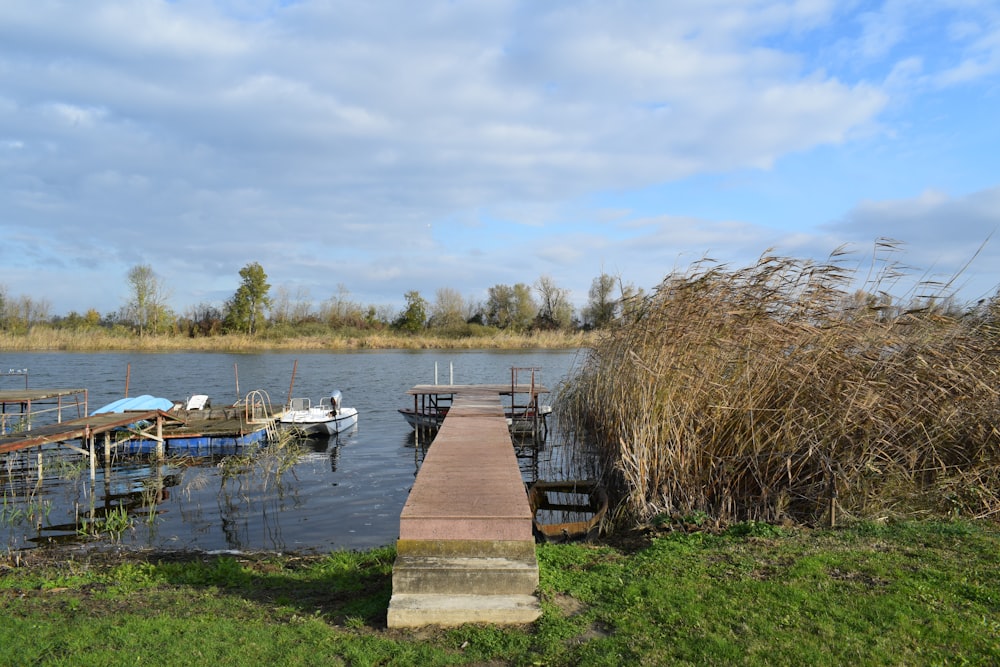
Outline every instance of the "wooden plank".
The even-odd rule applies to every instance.
[[[116,413],[104,413],[60,423],[35,427],[30,431],[0,436],[0,454],[38,446],[75,440],[102,433],[140,421],[147,421],[161,418],[173,421],[179,421],[169,414],[159,410]]]
[[[85,393],[87,389],[26,389],[22,390],[0,390],[0,403],[20,403],[33,402],[48,399]]]
[[[400,540],[533,540],[531,510],[500,400],[495,388],[487,386],[465,387],[459,393],[426,456],[401,514]]]

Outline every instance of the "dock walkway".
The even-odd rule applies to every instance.
[[[95,436],[142,421],[159,422],[177,419],[159,410],[150,410],[119,413],[105,413],[33,428],[31,430],[0,435],[0,454],[50,444],[65,444],[69,441],[90,439]]]
[[[393,592],[388,611],[389,627],[410,627],[472,623],[530,623],[541,615],[537,597],[538,569],[532,530],[532,514],[499,395],[511,386],[453,385],[454,400],[422,464],[401,514],[397,556],[393,571]]]

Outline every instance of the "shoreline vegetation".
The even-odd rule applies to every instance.
[[[0,335],[0,350],[59,350],[220,351],[414,349],[583,349],[585,358],[553,399],[560,421],[574,435],[572,457],[596,467],[612,498],[611,521],[599,543],[538,545],[542,618],[529,627],[470,626],[402,632],[385,628],[394,548],[322,555],[111,554],[107,562],[81,554],[0,553],[0,664],[120,664],[122,655],[141,662],[247,664],[715,664],[1000,664],[1000,431],[996,426],[1000,395],[1000,293],[969,307],[955,305],[939,283],[919,285],[912,299],[889,296],[900,275],[897,264],[882,262],[860,284],[839,253],[825,264],[765,255],[754,265],[736,271],[706,262],[667,277],[652,293],[619,302],[617,316],[597,332],[518,335],[497,333],[459,338],[403,334],[223,337],[200,339],[67,335],[38,330],[21,337]]]
[[[373,332],[358,332],[348,331],[309,335],[263,333],[255,335],[236,334],[196,337],[163,334],[138,336],[134,334],[110,332],[98,329],[91,331],[62,330],[38,326],[25,333],[0,332],[0,352],[72,351],[77,352],[119,351],[165,352],[234,352],[395,350],[469,350],[570,349],[587,347],[596,336],[595,332],[573,331],[558,331],[527,333],[500,331],[486,331],[476,336],[451,336],[444,334],[411,334],[387,331]]]
[[[848,528],[813,530],[744,522],[719,533],[679,530],[640,533],[616,542],[538,545],[542,617],[530,626],[467,625],[455,628],[387,629],[394,548],[315,554],[150,552],[34,550],[0,556],[0,664],[89,665],[149,664],[290,665],[825,665],[984,665],[1000,663],[1000,598],[998,594],[1000,533],[994,523],[958,521],[860,522]]]

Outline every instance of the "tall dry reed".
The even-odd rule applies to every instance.
[[[983,317],[948,313],[924,297],[910,310],[894,305],[882,288],[898,279],[897,266],[885,264],[856,291],[857,271],[845,268],[846,255],[837,252],[824,264],[766,255],[751,267],[733,271],[707,262],[668,277],[652,294],[633,304],[615,330],[602,337],[560,393],[560,414],[596,444],[606,480],[617,492],[619,519],[640,522],[654,515],[706,513],[722,522],[745,520],[818,522],[839,519],[842,513],[862,517],[958,512],[964,515],[997,517],[1000,507],[1000,453],[997,332],[983,326]]]
[[[592,335],[585,332],[541,332],[524,334],[490,331],[488,335],[459,337],[440,336],[432,331],[417,335],[388,332],[338,332],[322,335],[268,335],[252,336],[232,334],[207,337],[192,337],[168,334],[139,336],[126,333],[98,329],[86,331],[63,330],[39,326],[24,334],[0,332],[0,351],[162,351],[166,352],[193,351],[253,352],[275,350],[440,349],[571,349],[585,346]]]

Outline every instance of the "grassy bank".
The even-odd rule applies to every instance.
[[[458,337],[430,333],[417,335],[389,332],[343,332],[320,335],[225,335],[194,338],[176,335],[139,336],[115,333],[102,330],[74,331],[37,327],[24,334],[0,333],[0,351],[142,351],[157,352],[199,351],[238,352],[280,351],[335,351],[401,349],[472,349],[495,350],[540,349],[571,349],[586,346],[591,336],[584,332],[545,332],[522,334],[486,330],[481,335]]]
[[[109,665],[128,664],[575,665],[668,664],[830,665],[853,664],[996,664],[1000,659],[1000,534],[994,524],[929,522],[882,525],[868,523],[837,530],[781,529],[761,524],[737,524],[723,534],[669,532],[611,545],[540,545],[542,617],[534,626],[510,628],[469,626],[456,629],[386,630],[385,617],[391,590],[392,549],[318,556],[79,555],[67,557],[42,551],[10,556],[0,563],[0,664]]]

